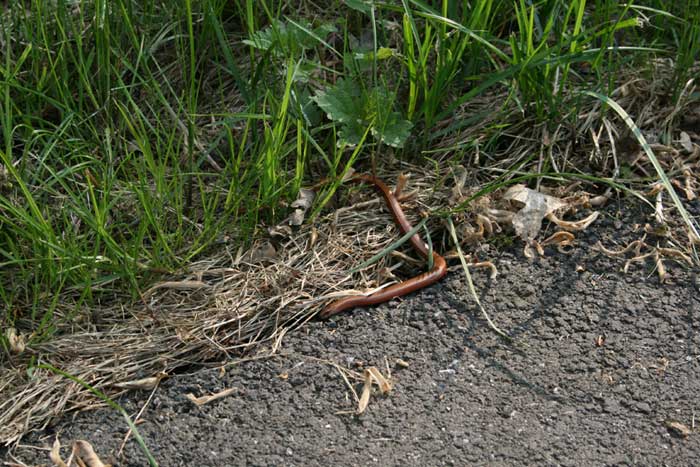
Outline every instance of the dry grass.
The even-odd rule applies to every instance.
[[[114,385],[164,372],[171,373],[181,366],[234,358],[265,342],[275,351],[283,334],[311,319],[329,299],[347,293],[347,289],[371,289],[379,285],[376,279],[392,259],[386,258],[354,275],[347,272],[391,244],[397,233],[390,216],[381,206],[371,189],[364,189],[356,205],[336,211],[313,226],[306,225],[288,237],[275,236],[268,240],[257,242],[245,253],[224,245],[216,255],[192,264],[185,274],[154,286],[144,294],[144,302],[131,305],[116,305],[83,310],[74,322],[86,322],[48,342],[29,347],[0,370],[0,439],[8,444],[31,428],[44,427],[50,420],[66,411],[94,406],[96,402],[88,392],[74,383],[43,369],[35,369],[31,377],[27,375],[27,355],[37,357],[36,364],[48,363],[111,395],[122,392]],[[415,221],[416,206],[427,210],[445,192],[431,191],[436,178],[424,174],[423,179],[412,181],[411,188],[416,189],[416,196],[404,205]],[[395,180],[397,173],[385,173],[386,180]],[[411,169],[402,166],[402,173]]]
[[[268,353],[277,351],[284,334],[305,324],[330,300],[354,290],[366,292],[389,282],[404,269],[416,269],[399,251],[352,275],[347,272],[391,245],[399,235],[396,227],[372,190],[366,187],[352,187],[349,204],[295,230],[285,225],[273,230],[275,234],[255,242],[249,251],[240,251],[224,243],[216,253],[191,265],[187,271],[149,289],[140,303],[107,305],[79,311],[70,322],[72,328],[61,331],[53,340],[28,347],[19,355],[0,357],[0,441],[8,445],[29,431],[42,428],[66,411],[94,407],[100,403],[80,385],[41,368],[28,375],[29,363],[53,365],[113,397],[125,391],[116,385],[165,372],[171,375],[186,364],[217,364],[264,347]],[[600,103],[592,101],[590,110],[577,118],[577,127],[549,129],[532,125],[514,110],[497,114],[501,123],[511,122],[512,142],[491,150],[479,147],[464,164],[472,169],[463,170],[449,163],[459,145],[486,141],[493,131],[496,113],[435,143],[439,153],[435,171],[394,161],[377,174],[393,185],[401,173],[411,176],[405,192],[413,194],[402,205],[414,223],[422,213],[454,207],[478,189],[535,153],[530,163],[518,170],[535,172],[548,164],[550,172],[574,172],[584,164],[592,166],[601,177],[617,177],[623,162],[641,175],[650,168],[639,158],[635,147],[626,148],[625,124],[601,113]],[[683,116],[682,108],[666,107],[655,99],[657,83],[637,78],[618,88],[613,97],[631,113],[642,129],[662,129]],[[692,177],[700,170],[698,135],[693,134],[694,150],[680,158],[671,157],[684,149],[676,143],[657,147],[673,178],[679,178],[697,192],[697,180]],[[473,203],[470,211],[453,215],[462,238],[477,241],[474,219],[498,201],[497,193]],[[440,248],[450,244],[441,219],[434,217],[429,223],[432,241]],[[506,101],[506,95],[493,95],[493,101],[472,103],[461,117]],[[76,310],[59,308],[67,316]]]

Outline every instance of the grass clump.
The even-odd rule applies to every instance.
[[[447,167],[466,166],[483,194],[519,180],[538,186],[546,176],[559,180],[577,178],[609,187],[627,184],[619,175],[635,175],[617,156],[630,132],[650,131],[657,144],[671,145],[693,124],[684,110],[696,105],[700,18],[696,4],[658,0],[622,3],[609,0],[539,1],[448,0],[380,2],[370,0],[332,1],[322,8],[312,1],[242,0],[165,1],[103,0],[8,0],[0,8],[0,324],[1,362],[9,361],[10,347],[4,331],[15,327],[37,346],[54,335],[97,326],[84,320],[87,309],[119,303],[147,302],[149,286],[220,250],[249,246],[288,215],[300,189],[327,178],[310,217],[316,220],[349,170],[359,166],[382,172],[399,162],[419,165],[436,178],[433,190],[442,190]],[[682,162],[661,162],[651,155],[652,169],[638,175],[645,180],[662,178],[670,191],[673,176],[683,172]],[[689,227],[697,223],[673,196]],[[617,113],[635,125],[615,120],[606,103]]]
[[[692,6],[660,1],[621,4],[605,0],[590,1],[494,2],[490,0],[422,2],[406,0],[394,5],[366,1],[336,2],[323,12],[310,2],[301,2],[297,10],[279,2],[209,0],[204,2],[58,1],[8,2],[2,13],[2,67],[1,96],[3,190],[0,195],[1,249],[0,297],[5,308],[4,327],[27,318],[35,329],[47,312],[46,299],[66,292],[78,304],[129,289],[134,298],[156,274],[178,269],[225,237],[238,241],[253,237],[260,225],[278,221],[304,181],[337,176],[346,169],[350,152],[376,161],[385,150],[414,159],[416,149],[442,147],[459,160],[474,144],[474,138],[449,146],[444,143],[476,123],[463,109],[504,89],[507,97],[484,111],[502,117],[502,123],[484,127],[480,138],[498,146],[509,128],[518,128],[507,115],[514,109],[551,129],[574,122],[585,104],[571,90],[582,88],[604,94],[612,94],[623,71],[643,65],[661,57],[674,64],[665,97],[671,102],[698,98],[684,93],[697,62],[699,18]]]

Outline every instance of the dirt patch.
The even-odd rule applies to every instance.
[[[669,426],[671,420],[693,429],[700,391],[700,318],[700,283],[692,273],[668,264],[667,284],[661,285],[651,263],[633,266],[628,275],[620,272],[624,262],[606,257],[594,248],[599,239],[608,248],[620,247],[642,235],[633,225],[645,223],[645,214],[635,208],[610,207],[568,255],[547,248],[547,257],[531,263],[523,257],[520,241],[501,252],[492,247],[478,255],[494,260],[501,274],[492,282],[483,271],[473,274],[483,304],[493,320],[515,338],[511,343],[490,331],[471,300],[460,269],[455,266],[445,282],[400,301],[370,309],[346,313],[328,322],[313,322],[286,336],[278,356],[230,366],[224,374],[215,368],[165,380],[143,414],[139,428],[160,465],[506,465],[519,464],[598,465],[606,464],[691,465],[700,455],[700,433],[692,431],[686,438]],[[64,418],[51,429],[26,438],[22,444],[49,447],[57,434],[65,446],[73,439],[88,439],[102,458],[127,467],[147,464],[134,441],[129,441],[120,457],[116,454],[128,427],[114,411],[101,410]],[[353,396],[336,369],[319,358],[357,371],[373,365],[385,372],[388,361],[395,387],[387,397],[375,395],[363,416],[336,413],[356,408]],[[28,463],[48,463],[48,451],[23,447],[14,450],[13,457]],[[233,394],[200,408],[188,400],[185,394],[203,395],[235,387]],[[145,391],[133,393],[119,401],[132,415],[139,411],[150,394]]]

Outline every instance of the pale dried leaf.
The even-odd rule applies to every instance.
[[[621,250],[616,251],[608,249],[602,245],[602,244],[599,240],[595,247],[607,255],[613,257],[622,256],[629,252],[633,250],[638,256],[640,253],[642,248],[648,246],[641,240],[636,240],[629,243],[626,247]]]
[[[464,188],[466,181],[467,176],[467,172],[465,168],[461,166],[457,166],[454,171],[455,185],[452,187],[450,196],[448,200],[450,206],[458,205],[464,198]]]
[[[293,203],[292,201],[291,206],[294,210],[289,217],[288,222],[290,225],[297,226],[301,225],[304,220],[306,212],[312,205],[315,197],[315,190],[307,189],[301,188],[298,197]]]
[[[6,330],[5,335],[10,346],[10,350],[14,353],[19,355],[25,351],[26,345],[24,337],[20,334],[18,334],[15,328],[11,327]]]
[[[197,397],[190,393],[186,394],[186,396],[190,401],[199,406],[201,406],[216,400],[227,396],[237,391],[237,388],[229,388],[214,394],[206,396]]]
[[[661,283],[664,283],[667,273],[660,254],[659,254],[657,250],[654,255],[655,262],[657,267],[657,272]]]
[[[546,239],[542,241],[541,246],[555,245],[564,246],[568,246],[572,245],[575,239],[574,235],[569,232],[560,231],[555,233]]]
[[[305,216],[305,211],[301,209],[295,209],[291,214],[288,221],[290,225],[297,226],[303,224]]]
[[[590,205],[594,207],[600,207],[604,205],[609,199],[609,197],[605,195],[600,195],[594,197],[589,200]]]
[[[315,191],[311,189],[302,188],[299,192],[298,198],[290,204],[292,208],[297,209],[308,210],[312,205],[315,198]]]
[[[524,256],[530,260],[532,260],[538,255],[535,249],[529,242],[525,244],[523,251]]]
[[[542,221],[547,215],[568,205],[560,199],[532,190],[523,185],[515,185],[508,190],[504,195],[504,200],[515,201],[524,205],[514,216],[512,222],[517,235],[526,241],[533,240],[537,235],[541,228]]]
[[[676,259],[677,260],[686,262],[690,267],[693,264],[691,258],[684,253],[677,249],[660,247],[656,247],[657,250],[663,257]]]
[[[364,384],[361,396],[358,403],[358,407],[356,413],[358,415],[362,414],[366,409],[368,405],[371,393],[372,380],[372,376],[369,372],[365,371],[364,378]]]
[[[163,378],[167,376],[166,374],[162,372],[155,376],[144,378],[136,380],[113,384],[114,387],[125,389],[150,390],[156,387]]]
[[[108,465],[102,462],[95,452],[93,448],[89,442],[82,440],[76,440],[73,446],[73,449],[79,459],[83,461],[87,467],[108,467]]]
[[[577,221],[566,221],[559,219],[554,213],[548,214],[547,219],[554,223],[558,226],[566,230],[573,231],[581,231],[587,228],[599,217],[600,213],[596,211],[591,214],[585,218],[581,220]]]
[[[680,134],[679,142],[683,148],[683,149],[689,153],[693,153],[693,144],[690,137],[688,133],[682,131]]]
[[[371,392],[372,384],[376,383],[379,387],[381,393],[386,394],[392,390],[392,383],[375,367],[371,367],[364,370],[364,383],[361,397],[360,397],[356,414],[362,414],[366,409],[369,403]]]
[[[673,420],[666,420],[664,424],[670,433],[678,437],[685,438],[689,436],[693,431],[686,425],[680,422]]]
[[[52,448],[49,454],[50,459],[53,463],[55,467],[67,467],[67,464],[61,459],[60,453],[61,443],[57,437],[53,443]]]
[[[385,377],[383,375],[377,368],[373,366],[365,370],[366,372],[370,374],[374,382],[376,382],[382,394],[386,394],[392,390],[392,385],[390,381]]]

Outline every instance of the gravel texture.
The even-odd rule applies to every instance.
[[[633,225],[645,223],[644,214],[632,207],[623,212],[612,206],[580,239],[568,255],[548,247],[546,257],[533,262],[524,258],[520,241],[502,250],[483,248],[478,257],[494,261],[500,276],[491,281],[483,271],[472,274],[490,318],[515,338],[510,342],[493,333],[473,303],[459,265],[453,266],[447,280],[419,293],[382,306],[345,313],[325,322],[312,322],[285,337],[277,355],[220,368],[202,369],[165,380],[147,405],[139,427],[151,452],[162,466],[196,466],[497,465],[696,465],[700,464],[700,433],[693,431],[696,411],[700,408],[700,321],[700,286],[696,275],[668,262],[668,279],[661,285],[652,263],[635,263],[627,274],[620,272],[625,261],[604,256],[593,247],[599,239],[609,248],[620,248],[643,234]],[[147,461],[132,439],[118,455],[127,427],[118,412],[103,409],[66,416],[49,429],[26,437],[22,446],[0,454],[0,459],[18,459],[30,465],[50,464],[47,449],[57,435],[65,447],[74,439],[87,439],[104,460],[119,466],[143,466]],[[359,372],[373,365],[386,375],[388,366],[395,387],[384,397],[375,390],[364,415],[347,414],[358,406],[342,375],[331,363]],[[149,399],[150,391],[136,391],[118,401],[131,414],[137,413]],[[185,394],[204,395],[235,387],[233,394],[200,407],[190,402]],[[677,422],[692,430],[685,437],[668,423]],[[351,380],[359,395],[363,382]]]

